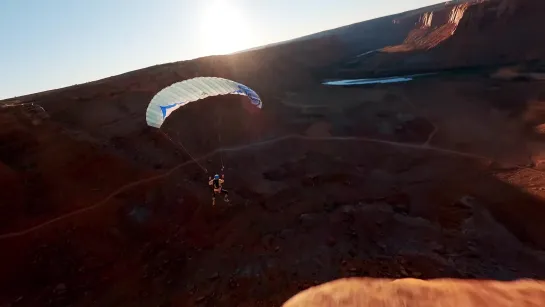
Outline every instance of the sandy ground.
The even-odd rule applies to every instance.
[[[473,281],[465,282],[445,279],[430,281],[425,281],[413,279],[393,280],[380,280],[351,278],[332,282],[306,291],[295,297],[285,304],[284,307],[309,306],[403,306],[439,306],[443,307],[452,306],[541,306],[544,299],[543,282],[529,281],[521,281],[506,283],[502,283],[494,281]]]

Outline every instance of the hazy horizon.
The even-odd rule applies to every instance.
[[[443,2],[435,0],[334,0],[324,0],[319,2],[307,0],[290,1],[286,0],[265,1],[237,0],[178,1],[172,0],[158,0],[153,3],[143,0],[119,0],[115,1],[95,0],[91,3],[77,3],[67,0],[8,0],[0,5],[0,56],[2,60],[0,83],[0,100],[93,81],[159,64],[187,60],[210,55],[225,54],[285,41],[350,24]]]

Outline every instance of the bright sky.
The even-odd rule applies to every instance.
[[[163,63],[190,59],[213,54],[222,54],[294,38],[332,28],[441,2],[437,0],[0,0],[0,99],[87,82],[141,68]]]

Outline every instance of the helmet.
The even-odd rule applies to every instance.
[[[214,174],[214,179],[219,179],[220,177],[217,173],[215,176]]]

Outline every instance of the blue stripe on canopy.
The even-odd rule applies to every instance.
[[[161,108],[163,118],[164,120],[167,116],[167,110],[183,103],[176,103],[174,104],[163,106],[159,106],[160,110]]]

